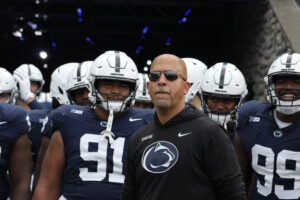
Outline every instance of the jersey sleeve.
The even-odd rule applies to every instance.
[[[67,108],[66,106],[62,106],[50,112],[48,119],[45,119],[45,124],[44,128],[42,132],[42,134],[50,139],[55,131],[60,129],[64,124],[64,120],[66,113]]]
[[[12,105],[10,105],[9,109],[6,110],[3,114],[12,125],[17,132],[21,133],[21,134],[29,132],[31,128],[31,124],[29,116],[27,112],[22,108],[18,106]]]

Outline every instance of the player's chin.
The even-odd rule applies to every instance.
[[[282,101],[295,101],[300,99],[300,96],[290,95],[283,95],[278,98]]]

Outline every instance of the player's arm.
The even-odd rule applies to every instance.
[[[40,199],[47,200],[58,199],[60,195],[62,178],[65,165],[65,156],[64,145],[62,137],[60,131],[56,130],[54,133],[49,143],[43,162],[40,177],[38,181],[37,186],[34,193],[33,200],[42,200]]]
[[[49,140],[50,141],[48,137],[43,136],[39,151],[37,158],[36,165],[35,164],[34,179],[33,183],[33,187],[32,191],[33,189],[33,193],[35,189],[40,176],[40,172],[42,167],[42,162],[43,164],[44,157],[46,153],[47,148],[49,144]]]
[[[30,143],[29,139],[26,134],[24,134],[17,140],[13,147],[12,151],[10,155],[9,165],[10,177],[12,182],[13,188],[13,192],[11,196],[11,200],[27,200],[31,199],[30,183],[33,165],[30,148]]]
[[[239,164],[240,165],[243,176],[243,179],[245,183],[246,187],[246,191],[249,191],[249,187],[251,186],[253,171],[251,166],[250,163],[249,159],[243,146],[242,145],[238,136],[238,134],[235,134],[234,143],[237,156]]]

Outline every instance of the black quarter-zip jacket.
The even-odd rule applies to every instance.
[[[197,199],[210,200],[214,199],[231,200],[240,200],[245,199],[245,188],[242,177],[233,146],[221,127],[207,117],[193,106],[188,105],[184,109],[165,124],[161,124],[155,113],[153,121],[135,133],[130,140],[125,170],[125,182],[123,186],[122,196],[122,200],[180,200],[192,200]]]

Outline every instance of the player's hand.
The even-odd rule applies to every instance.
[[[24,71],[20,69],[18,69],[14,71],[13,75],[14,79],[18,82],[19,86],[20,98],[21,99],[26,102],[28,99],[36,97],[35,96],[30,90],[30,81],[27,73]]]

